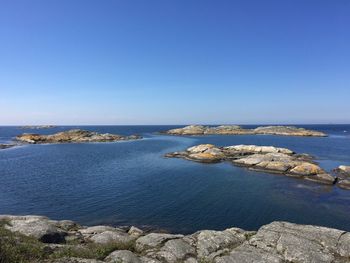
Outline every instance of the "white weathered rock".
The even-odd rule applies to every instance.
[[[82,235],[86,236],[90,236],[92,235],[101,233],[107,231],[116,231],[116,228],[110,226],[106,226],[100,225],[98,226],[94,226],[81,229],[79,229],[79,231]]]
[[[143,235],[144,232],[140,229],[136,227],[132,226],[132,228],[131,226],[128,232],[129,235],[136,238],[141,237],[139,236]]]

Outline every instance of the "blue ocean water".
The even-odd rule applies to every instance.
[[[60,127],[44,130],[25,130],[14,127],[0,127],[0,143],[9,142],[15,136],[24,132],[52,133],[73,128],[80,128],[95,131],[122,134],[142,134],[144,139],[137,141],[106,143],[33,145],[21,146],[0,151],[0,214],[32,214],[45,215],[54,219],[71,219],[85,225],[101,224],[146,226],[164,229],[173,232],[190,233],[200,229],[222,229],[233,226],[254,230],[274,220],[284,220],[298,223],[322,225],[350,231],[350,191],[283,176],[250,171],[227,163],[211,164],[202,164],[179,159],[167,159],[163,157],[165,153],[184,149],[190,146],[202,143],[211,143],[222,146],[226,145],[243,144],[271,145],[289,148],[297,152],[312,154],[324,169],[329,171],[341,164],[350,164],[350,125],[303,125],[303,127],[323,131],[331,136],[323,138],[271,136],[266,135],[216,136],[192,136],[184,137],[160,135],[155,133],[175,126],[92,126]]]

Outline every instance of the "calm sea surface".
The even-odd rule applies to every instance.
[[[176,126],[81,126],[61,127],[44,130],[25,130],[14,127],[0,127],[0,143],[8,142],[13,137],[24,132],[34,132],[47,134],[74,128],[80,128],[95,131],[122,134],[139,134],[145,136],[143,140],[127,142],[72,144],[30,145],[0,150],[0,214],[33,214],[44,215],[54,219],[71,219],[85,225],[100,224],[145,226],[164,229],[173,232],[189,233],[201,229],[222,229],[233,226],[253,230],[274,220],[285,220],[297,223],[314,224],[338,228],[350,231],[350,191],[277,175],[255,172],[226,163],[214,164],[202,164],[179,159],[163,159],[165,153],[184,149],[190,146],[202,143],[212,143],[220,146],[242,144],[270,145],[289,148],[300,153],[308,153],[314,155],[322,167],[329,171],[341,164],[350,164],[350,125],[304,125],[304,127],[326,132],[331,136],[324,138],[291,137],[258,135],[252,136],[221,136],[183,137],[159,135],[154,133]]]

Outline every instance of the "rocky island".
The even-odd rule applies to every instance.
[[[19,127],[21,129],[48,129],[58,127],[54,125],[28,125]]]
[[[140,139],[143,137],[136,135],[124,136],[115,134],[111,134],[107,133],[103,134],[98,133],[79,129],[74,129],[72,130],[65,131],[49,135],[44,135],[28,133],[23,134],[16,137],[16,140],[23,143],[37,144],[50,143],[73,143],[94,142],[110,142],[130,140]]]
[[[228,161],[235,165],[247,167],[252,170],[282,174],[289,176],[295,177],[331,185],[336,183],[337,179],[322,169],[314,162],[312,157],[306,154],[298,154],[288,149],[269,146],[243,145],[239,145],[223,147],[217,147],[211,144],[203,144],[191,147],[184,151],[165,154],[165,157],[183,158],[188,160],[206,163],[213,163],[223,161]]]
[[[160,132],[164,134],[175,135],[269,135],[292,136],[307,136],[324,137],[328,135],[324,133],[317,131],[309,130],[292,126],[264,126],[258,127],[254,129],[245,129],[240,126],[236,125],[223,125],[214,127],[198,125],[192,125],[181,128],[177,128],[162,132]]]
[[[350,233],[342,230],[310,225],[300,225],[292,223],[276,221],[263,226],[257,231],[248,231],[234,227],[222,231],[202,230],[189,235],[147,232],[135,227],[127,227],[119,228],[103,225],[86,227],[69,220],[56,221],[42,216],[18,216],[2,215],[0,219],[0,262],[35,262],[58,263],[99,263],[103,262],[116,263],[176,263],[180,262],[189,263],[285,263],[289,262],[308,263],[344,263],[350,261]]]

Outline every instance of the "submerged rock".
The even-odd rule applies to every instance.
[[[2,149],[6,149],[16,146],[16,144],[0,144],[0,151]]]
[[[284,174],[288,176],[298,177],[325,184],[335,184],[336,178],[325,172],[323,169],[313,162],[311,156],[304,154],[297,154],[291,150],[284,148],[269,146],[243,145],[238,145],[223,147],[219,147],[209,144],[203,144],[188,148],[186,151],[170,153],[166,154],[165,157],[170,157],[182,158],[194,161],[206,163],[214,163],[224,160],[232,162],[234,165],[243,166],[253,170],[264,171],[274,173]]]
[[[90,142],[112,142],[116,141],[131,140],[140,139],[143,137],[136,135],[124,136],[120,135],[105,133],[107,134],[102,134],[95,132],[77,129],[61,132],[55,134],[49,135],[31,134],[27,133],[17,136],[16,140],[21,142],[33,144],[46,143],[69,143]]]
[[[258,134],[289,136],[310,136],[323,137],[327,136],[325,133],[317,131],[300,128],[292,126],[264,126],[258,127],[254,129],[245,129],[240,126],[236,125],[223,125],[214,127],[198,125],[192,125],[181,128],[171,129],[162,133],[173,135],[208,135],[212,134],[225,135],[258,135]]]
[[[112,241],[107,244],[98,244],[93,252],[88,250],[93,247],[91,241],[78,244],[58,244],[54,246],[57,253],[54,257],[43,258],[40,262],[61,263],[65,262],[74,263],[95,263],[100,262],[117,263],[175,263],[179,262],[190,263],[208,262],[223,263],[282,263],[289,262],[308,263],[312,262],[331,263],[350,262],[350,233],[342,230],[310,225],[302,225],[276,221],[261,227],[257,232],[247,231],[237,228],[230,228],[222,231],[202,230],[190,235],[181,235],[154,233],[141,234],[134,245],[124,248],[117,248],[116,243]],[[0,216],[0,220],[5,220],[9,222],[5,226],[12,231],[18,231],[10,228],[11,224],[18,225],[17,221],[22,221],[22,225],[28,224],[35,221],[39,226],[43,223],[56,227],[64,224],[70,232],[77,231],[86,236],[98,235],[107,231],[116,232],[123,230],[107,226],[83,227],[70,221],[56,221],[40,216]],[[68,257],[72,251],[78,251],[85,248],[84,253],[72,253],[78,257]],[[33,236],[32,231],[21,231],[22,235]],[[40,248],[45,250],[45,245]],[[62,258],[57,258],[60,254]],[[2,237],[0,233],[0,242]],[[29,225],[24,228],[28,229]]]

